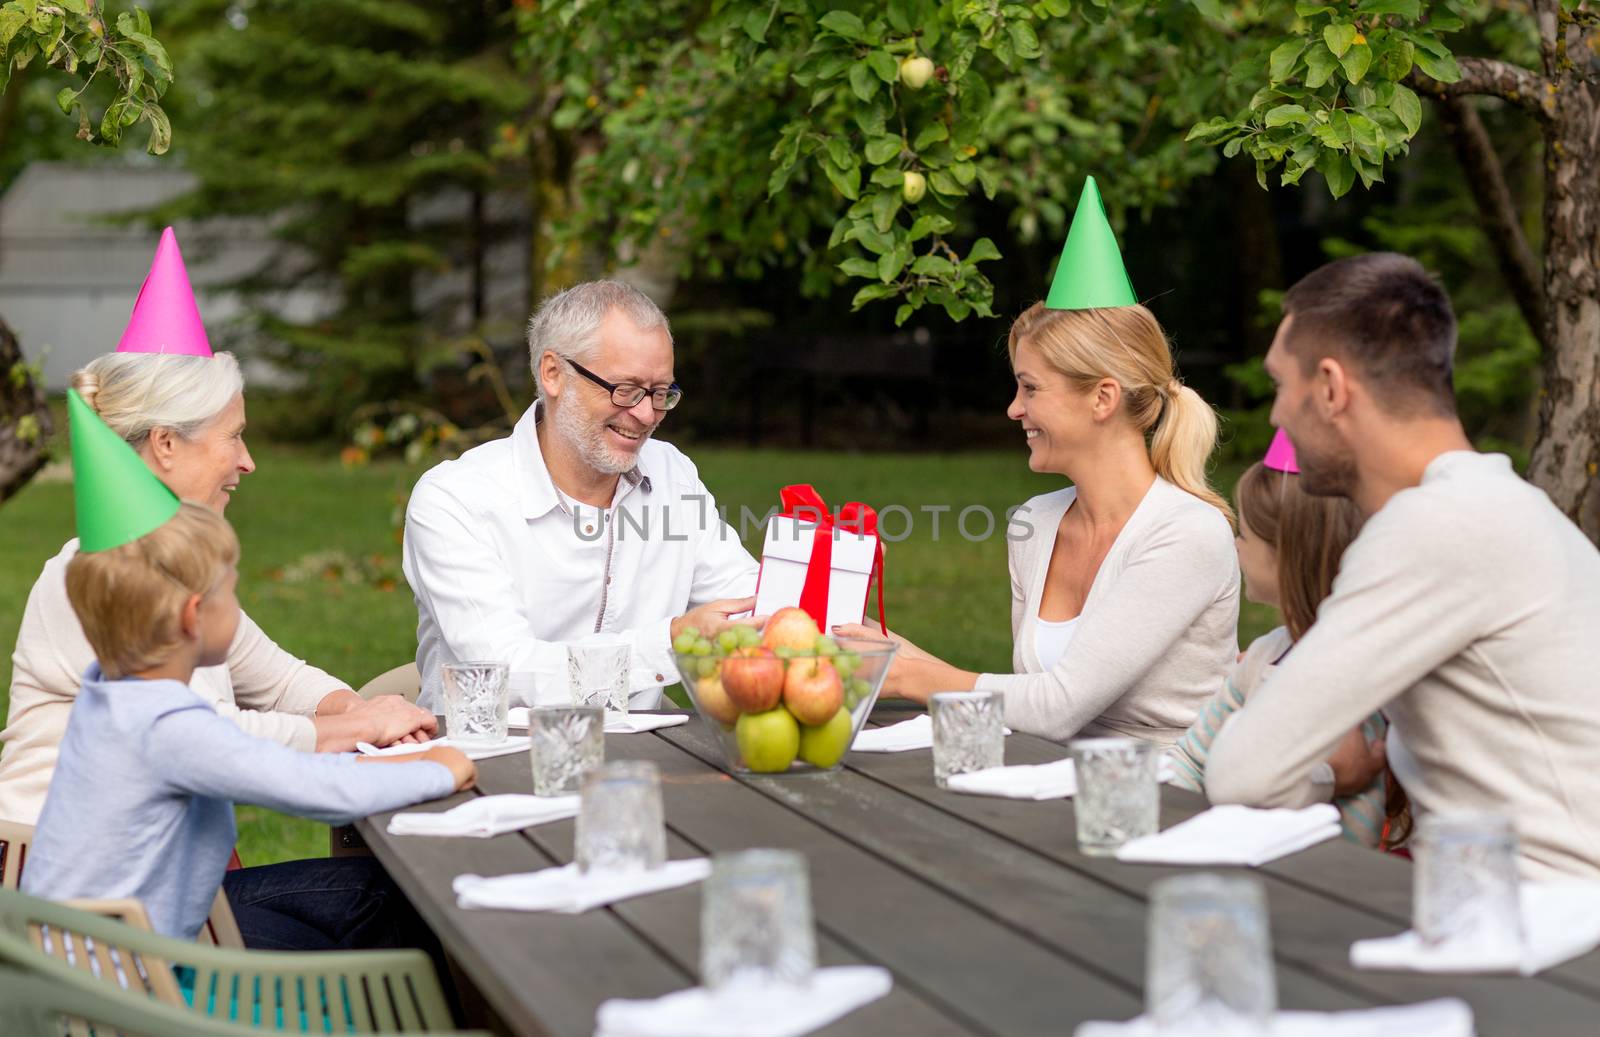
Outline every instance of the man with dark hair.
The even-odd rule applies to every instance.
[[[1330,797],[1335,774],[1324,762],[1362,719],[1381,708],[1390,719],[1386,758],[1417,813],[1495,812],[1511,817],[1518,827],[1523,872],[1530,877],[1600,876],[1600,770],[1591,761],[1600,740],[1600,700],[1592,676],[1593,634],[1600,629],[1600,553],[1541,491],[1517,477],[1506,456],[1475,453],[1456,415],[1451,384],[1456,327],[1447,295],[1416,261],[1391,253],[1341,259],[1314,272],[1284,295],[1284,315],[1265,362],[1278,390],[1271,419],[1291,436],[1307,491],[1353,499],[1367,518],[1315,623],[1254,697],[1219,733],[1207,762],[1206,791],[1213,802],[1299,807]],[[1334,766],[1377,769],[1385,758],[1382,747],[1362,751],[1333,754]]]

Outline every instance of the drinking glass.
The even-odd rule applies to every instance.
[[[658,768],[652,763],[644,761],[616,761],[589,772],[582,778],[579,813],[576,822],[576,858],[580,871],[628,871],[651,870],[661,867],[666,859],[664,819]]]
[[[806,858],[794,851],[756,849],[713,856],[711,874],[704,888],[701,919],[701,975],[703,986],[713,990],[733,984],[804,983],[815,967],[815,939]]]
[[[1161,1033],[1265,1034],[1276,1007],[1275,979],[1265,893],[1261,881],[1253,877],[1197,873],[1163,879],[1151,885],[1147,941],[1146,1012]]]
[[[1510,818],[1487,814],[1436,814],[1421,818],[1413,844],[1413,926],[1425,944],[1450,946],[1514,961],[1521,955],[1522,935],[1517,859],[1518,840]]]
[[[597,705],[611,712],[627,713],[628,709],[631,643],[624,639],[612,639],[567,645],[570,689],[573,705]]]
[[[1079,849],[1092,856],[1111,856],[1126,841],[1157,832],[1159,813],[1158,757],[1154,745],[1133,738],[1082,738],[1069,743],[1068,748],[1075,765],[1078,788],[1074,801]]]
[[[604,730],[603,711],[597,706],[547,706],[531,708],[529,729],[534,793],[539,796],[558,796],[578,794],[585,774],[604,764]]]
[[[950,776],[1001,766],[1004,754],[1003,699],[999,691],[972,691],[968,692],[939,692],[931,696],[929,706],[932,728],[932,748],[935,783],[939,788],[947,787]]]
[[[442,685],[445,714],[445,733],[452,743],[462,747],[496,744],[506,740],[508,732],[508,664],[499,662],[467,661],[443,664]]]

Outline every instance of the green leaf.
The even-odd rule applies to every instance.
[[[63,114],[70,115],[77,98],[77,92],[71,87],[64,87],[56,94],[56,102]]]
[[[878,262],[859,257],[853,257],[845,260],[837,266],[846,275],[857,277],[877,278]]]
[[[153,155],[161,155],[166,153],[170,147],[172,134],[170,121],[162,108],[155,104],[149,104],[144,110],[144,117],[152,124],[146,152]]]
[[[914,151],[921,151],[933,144],[948,139],[949,134],[948,128],[943,121],[935,121],[922,129],[917,135],[913,144]]]
[[[1414,54],[1415,63],[1427,74],[1442,83],[1453,83],[1460,80],[1461,72],[1454,56],[1448,53],[1442,56],[1435,55],[1419,47]]]
[[[902,326],[907,319],[914,313],[915,309],[911,304],[907,303],[902,305],[896,310],[895,321],[896,326]]]
[[[927,179],[932,190],[940,194],[956,197],[963,197],[967,193],[949,172],[942,170],[936,170],[931,173]]]
[[[1348,49],[1340,60],[1341,64],[1350,83],[1359,84],[1371,64],[1371,49],[1366,43],[1358,43]]]
[[[903,196],[900,191],[885,190],[877,193],[872,200],[872,209],[874,224],[879,231],[888,233],[893,225],[895,215],[902,204]]]
[[[1238,124],[1227,117],[1219,116],[1193,126],[1185,137],[1185,141],[1196,141],[1206,144],[1218,143],[1235,133],[1238,129]]]
[[[823,15],[819,20],[819,26],[854,42],[863,43],[876,42],[870,38],[862,21],[858,16],[847,11],[833,10]]]
[[[865,60],[857,62],[850,67],[849,80],[853,92],[863,102],[871,101],[878,88],[877,80],[869,64]]]
[[[1354,41],[1357,34],[1356,26],[1349,24],[1330,24],[1323,29],[1323,38],[1327,46],[1334,56],[1342,58]]]
[[[869,182],[881,186],[890,186],[898,188],[903,184],[904,176],[903,171],[897,166],[885,166],[874,170]]]
[[[1306,54],[1307,66],[1306,86],[1315,89],[1323,87],[1339,64],[1338,60],[1325,45],[1313,44]]]
[[[1032,25],[1025,21],[1013,20],[1007,26],[1007,31],[1011,39],[1016,54],[1020,57],[1032,59],[1039,56],[1043,53],[1038,36]]]
[[[897,286],[885,284],[869,284],[861,288],[852,299],[851,310],[857,310],[869,302],[896,294],[899,290]]]
[[[1288,80],[1293,74],[1301,56],[1307,46],[1307,40],[1297,38],[1285,42],[1272,51],[1269,62],[1270,82],[1274,84]]]
[[[1297,104],[1287,104],[1274,107],[1267,112],[1265,118],[1265,125],[1269,128],[1274,128],[1292,124],[1296,125],[1305,123],[1309,118],[1304,108]]]
[[[1071,5],[1070,0],[1041,0],[1036,6],[1050,16],[1059,18],[1067,16],[1071,11]]]
[[[1399,15],[1408,20],[1415,21],[1421,17],[1421,0],[1362,0],[1357,7],[1358,13],[1372,15]]]
[[[747,13],[742,26],[747,36],[758,44],[764,43],[769,19],[768,11],[757,8],[751,10]]]
[[[1322,173],[1329,187],[1330,192],[1335,199],[1342,197],[1353,185],[1355,177],[1355,170],[1343,154],[1327,150],[1320,156],[1316,164],[1317,169]]]
[[[830,162],[841,169],[848,169],[858,165],[857,161],[846,140],[841,137],[836,136],[828,139],[826,145],[827,156]]]
[[[1420,128],[1422,116],[1420,101],[1414,91],[1402,84],[1396,84],[1393,99],[1388,107],[1405,127],[1408,136],[1415,135]]]
[[[930,234],[942,234],[947,233],[954,228],[953,221],[944,216],[936,214],[919,215],[913,223],[907,238],[908,242],[916,242]]]
[[[947,277],[957,272],[958,268],[956,264],[945,258],[933,255],[924,255],[919,257],[912,263],[911,273],[915,275],[934,277]]]
[[[872,165],[882,165],[896,158],[902,151],[903,143],[900,138],[888,135],[869,140],[864,149],[865,156]]]
[[[822,166],[828,178],[839,192],[846,198],[853,201],[858,199],[861,175],[859,167],[842,170],[831,162],[824,162]]]
[[[1295,6],[1295,13],[1298,17],[1307,18],[1326,13],[1330,14],[1335,12],[1335,8],[1326,4],[1313,2],[1298,2]]]
[[[898,244],[895,248],[881,256],[878,261],[877,274],[880,280],[887,283],[897,277],[910,261],[910,248],[908,244]]]
[[[893,83],[898,77],[898,63],[893,55],[884,50],[874,50],[867,55],[866,60],[879,79],[886,83]]]
[[[1001,253],[990,238],[985,237],[975,240],[962,263],[969,267],[982,261],[1001,258]]]

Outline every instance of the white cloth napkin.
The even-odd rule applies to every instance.
[[[933,735],[930,715],[924,713],[912,719],[878,728],[864,728],[859,732],[850,748],[854,751],[873,752],[896,752],[931,748]],[[1005,735],[1012,733],[1009,728],[1002,728]]]
[[[597,1013],[595,1037],[798,1037],[818,1029],[885,995],[893,988],[890,972],[877,966],[842,966],[816,970],[804,986],[728,987],[714,993],[700,987],[679,991],[651,1000],[609,1000],[601,1004]]]
[[[1322,803],[1302,809],[1259,809],[1236,805],[1216,806],[1160,833],[1131,840],[1116,851],[1118,861],[1161,864],[1258,866],[1340,835],[1338,810],[1331,804]]]
[[[580,872],[576,863],[530,872],[487,878],[470,874],[458,875],[452,885],[460,908],[548,911],[575,914],[622,900],[702,881],[710,874],[710,862],[706,857],[666,862],[659,870],[627,872]]]
[[[1523,942],[1521,948],[1484,948],[1480,945],[1427,947],[1413,930],[1395,936],[1357,941],[1350,947],[1351,962],[1356,968],[1446,973],[1481,972],[1517,972],[1528,977],[1600,947],[1600,882],[1561,881],[1520,884]]]
[[[380,748],[368,742],[358,742],[357,749],[360,754],[370,756],[399,756],[422,752],[432,748],[450,746],[461,748],[464,754],[475,761],[527,751],[530,746],[530,738],[526,736],[510,736],[503,742],[486,745],[457,746],[448,736],[418,743],[398,744]]]
[[[1077,792],[1075,761],[1069,758],[1045,764],[1005,766],[950,776],[947,786],[952,790],[966,793],[1029,800],[1043,800],[1071,797]],[[1172,781],[1174,774],[1171,763],[1163,756],[1158,762],[1158,780],[1162,782]]]
[[[478,797],[443,812],[409,812],[396,814],[390,820],[386,832],[395,835],[475,837],[486,838],[532,826],[577,816],[580,796],[543,797],[521,794],[501,794]]]
[[[1274,1013],[1267,1031],[1272,1037],[1474,1037],[1474,1018],[1470,1005],[1458,999],[1445,998],[1407,1005],[1325,1013],[1290,1011]],[[1126,1022],[1088,1022],[1077,1027],[1074,1037],[1163,1037],[1154,1022],[1143,1016]],[[1220,1030],[1205,1030],[1214,1037],[1225,1037]]]
[[[606,733],[613,734],[641,733],[688,723],[690,715],[686,713],[676,714],[621,713],[607,712],[604,717]],[[526,707],[512,707],[508,712],[508,723],[510,727],[526,729],[530,724],[530,709]]]

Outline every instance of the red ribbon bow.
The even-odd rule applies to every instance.
[[[816,530],[799,606],[810,614],[825,633],[831,569],[831,555],[835,529],[857,534],[875,536],[875,547],[872,577],[877,587],[880,628],[887,637],[883,584],[884,565],[882,540],[877,537],[877,516],[874,509],[858,501],[846,502],[835,516],[811,484],[798,484],[785,487],[779,492],[783,509],[778,515],[816,524]]]

